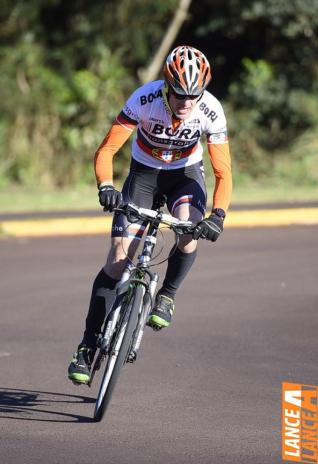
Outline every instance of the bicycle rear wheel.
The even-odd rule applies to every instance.
[[[133,290],[130,300],[126,303],[127,307],[122,309],[124,316],[120,325],[117,330],[117,335],[111,348],[110,352],[96,402],[94,414],[94,420],[97,421],[101,420],[110,402],[117,381],[122,368],[127,359],[134,331],[137,325],[139,310],[142,304],[144,291],[143,287],[139,286]]]

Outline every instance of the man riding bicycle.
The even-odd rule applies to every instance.
[[[150,314],[148,325],[157,330],[170,325],[173,312],[175,295],[195,260],[198,237],[215,241],[223,230],[223,223],[230,201],[232,187],[231,164],[225,115],[220,103],[206,88],[211,78],[211,70],[208,60],[202,52],[190,46],[178,46],[168,56],[163,70],[165,79],[147,83],[136,90],[129,98],[95,154],[95,171],[99,193],[99,201],[105,210],[111,211],[122,202],[131,202],[145,208],[152,208],[155,198],[165,196],[170,213],[177,218],[194,222],[197,226],[193,234],[181,236],[176,252],[169,257],[165,279],[156,297],[155,304]],[[124,214],[115,213],[112,226],[111,245],[106,264],[96,276],[93,286],[83,339],[69,366],[68,375],[73,382],[87,384],[90,379],[90,369],[96,348],[96,341],[106,314],[110,309],[116,295],[116,285],[120,279],[127,260],[127,255],[132,259],[146,226],[141,222],[130,223]],[[137,134],[132,144],[132,156],[130,170],[121,193],[113,187],[112,159],[133,132],[137,127]],[[204,220],[207,198],[202,159],[203,149],[199,139],[204,133],[207,138],[207,147],[215,177],[212,213]]]

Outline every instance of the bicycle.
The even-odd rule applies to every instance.
[[[125,214],[132,221],[140,219],[148,223],[147,234],[144,241],[142,253],[138,257],[136,264],[128,260],[117,289],[117,295],[114,303],[104,323],[102,331],[97,341],[98,354],[92,368],[89,386],[91,386],[96,371],[100,370],[102,364],[106,359],[106,364],[95,405],[94,419],[97,423],[102,419],[111,399],[117,381],[122,368],[126,362],[131,363],[135,362],[149,314],[153,304],[155,291],[159,278],[158,274],[150,271],[151,261],[156,244],[159,227],[162,223],[174,231],[176,238],[175,249],[177,246],[180,235],[191,233],[196,225],[189,221],[183,221],[163,212],[161,207],[165,205],[163,201],[159,201],[154,209],[139,208],[131,202],[113,210]]]

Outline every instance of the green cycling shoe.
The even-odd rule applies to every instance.
[[[160,294],[157,295],[154,307],[151,312],[148,320],[147,325],[151,327],[155,330],[159,330],[166,327],[170,326],[174,309],[174,300],[166,295]]]
[[[84,345],[80,345],[76,353],[74,354],[68,369],[68,378],[74,382],[72,383],[81,384],[88,384],[90,380],[90,376],[91,376],[90,372],[95,352],[94,350]]]

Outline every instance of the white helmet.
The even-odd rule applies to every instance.
[[[204,54],[198,50],[190,46],[179,46],[172,51],[168,56],[163,70],[166,81],[169,87],[171,87],[174,92],[181,95],[187,95],[198,96],[205,90],[211,79],[211,71],[209,63]]]

